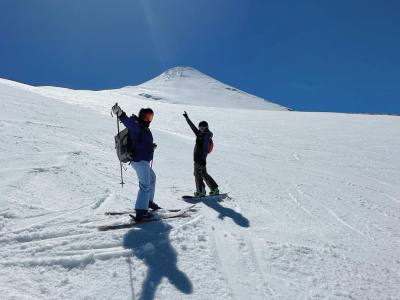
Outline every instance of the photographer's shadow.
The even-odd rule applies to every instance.
[[[135,229],[130,231],[124,236],[123,245],[126,249],[131,249],[133,254],[145,264],[147,265],[148,269],[146,277],[143,283],[140,297],[138,299],[146,300],[154,298],[157,287],[160,283],[163,277],[167,278],[177,289],[186,294],[192,293],[193,287],[191,282],[185,273],[177,268],[177,253],[170,243],[169,236],[171,226],[161,221],[146,223]]]

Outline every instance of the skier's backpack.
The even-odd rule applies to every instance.
[[[214,144],[212,139],[211,137],[209,142],[208,149],[208,153],[211,153],[213,150]]]
[[[129,133],[128,128],[126,128],[120,132],[115,137],[115,147],[117,154],[118,158],[120,162],[125,163],[129,162],[133,160],[133,146],[130,137]]]

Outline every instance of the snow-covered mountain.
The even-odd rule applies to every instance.
[[[174,103],[221,107],[255,109],[278,110],[288,110],[287,108],[241,91],[231,86],[226,85],[190,67],[177,67],[168,70],[157,77],[140,85],[141,89],[146,90],[141,94],[146,97],[154,98]],[[145,91],[150,91],[148,95]]]
[[[164,103],[177,104],[185,104],[216,107],[269,110],[286,111],[290,109],[242,91],[231,86],[226,85],[190,67],[177,67],[168,70],[155,78],[140,85],[136,86],[128,86],[120,89],[99,91],[95,95],[119,99],[123,98],[147,100]],[[39,87],[35,90],[45,96],[61,98],[67,101],[79,101],[76,97],[83,98],[92,98],[93,92],[89,92],[88,97],[86,91],[74,91],[72,100],[70,90],[56,87]]]
[[[194,70],[173,69],[142,85],[107,91],[80,91],[49,87],[34,87],[0,79],[0,299],[350,299],[396,299],[400,293],[399,223],[400,219],[400,117],[321,113],[310,113],[269,110],[271,104],[225,86]],[[113,217],[104,215],[104,211],[132,209],[138,187],[136,177],[129,165],[124,173],[126,184],[121,190],[119,166],[114,149],[113,137],[116,132],[116,119],[110,116],[110,108],[117,101],[127,113],[137,112],[140,107],[149,106],[156,112],[151,128],[158,147],[153,165],[157,178],[156,200],[161,206],[172,208],[186,207],[180,196],[194,190],[192,163],[193,136],[181,114],[186,110],[194,122],[207,120],[214,135],[215,148],[208,160],[208,169],[223,191],[229,191],[231,198],[224,201],[199,203],[190,218],[150,223],[137,228],[105,232],[98,232],[95,226],[126,220],[125,216]]]

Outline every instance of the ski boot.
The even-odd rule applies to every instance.
[[[150,209],[154,211],[161,209],[161,207],[154,202],[149,202],[149,209]]]
[[[141,209],[136,209],[136,216],[130,215],[134,220],[134,221],[138,223],[138,222],[142,222],[149,219],[153,218],[153,216],[152,214],[147,211],[149,210]]]

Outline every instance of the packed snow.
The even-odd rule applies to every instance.
[[[400,118],[396,116],[293,112],[283,107],[225,85],[191,68],[175,68],[139,86],[106,91],[80,91],[51,87],[35,87],[0,79],[0,299],[400,299]],[[222,201],[204,201],[197,204],[190,217],[153,222],[134,228],[100,232],[96,226],[127,221],[127,216],[106,216],[103,212],[133,209],[139,183],[133,170],[128,164],[124,173],[125,186],[121,189],[119,165],[114,148],[117,120],[110,115],[110,108],[116,101],[129,114],[138,112],[141,107],[149,106],[156,112],[151,128],[157,145],[153,166],[157,175],[156,202],[164,208],[182,208],[189,205],[180,196],[194,192],[192,153],[195,139],[182,114],[185,110],[195,123],[206,120],[214,134],[214,150],[208,158],[208,170],[218,183],[221,191],[228,192],[230,197]]]

